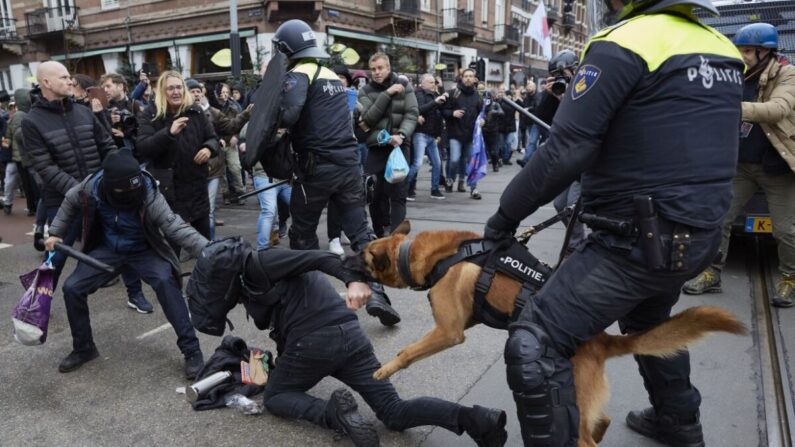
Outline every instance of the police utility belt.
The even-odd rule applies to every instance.
[[[551,274],[552,269],[532,255],[524,245],[514,239],[509,246],[494,241],[483,239],[463,241],[455,254],[437,263],[421,285],[416,283],[412,277],[409,263],[412,240],[405,240],[399,247],[398,270],[402,278],[413,290],[426,290],[432,287],[455,265],[464,261],[473,263],[481,267],[481,272],[476,282],[473,309],[473,319],[496,329],[507,329],[508,324],[517,318],[524,307],[530,305],[532,296],[538,292]],[[515,301],[512,313],[507,315],[493,308],[486,298],[497,272],[506,275],[522,285]]]
[[[653,199],[648,196],[636,196],[634,200],[635,216],[634,220],[627,220],[603,216],[583,211],[579,216],[579,220],[594,230],[604,231],[620,237],[636,239],[645,259],[647,267],[654,271],[678,271],[687,269],[685,257],[691,241],[692,227],[661,218],[657,215]],[[667,255],[662,239],[663,234],[671,234],[671,249]]]

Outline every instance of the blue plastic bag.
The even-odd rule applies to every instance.
[[[409,165],[400,147],[395,147],[390,154],[387,162],[384,176],[386,181],[392,184],[401,183],[408,175],[409,169]]]

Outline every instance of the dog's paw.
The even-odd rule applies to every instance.
[[[381,367],[373,374],[373,378],[380,381],[382,380],[386,380],[393,374],[385,367]]]

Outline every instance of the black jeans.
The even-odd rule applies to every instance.
[[[378,381],[371,376],[381,366],[374,354],[371,344],[362,331],[357,319],[340,325],[323,327],[287,345],[277,361],[277,365],[270,377],[265,390],[264,403],[270,413],[283,417],[303,419],[325,428],[330,428],[325,416],[327,401],[310,396],[306,392],[327,376],[334,377],[355,390],[375,412],[377,417],[389,428],[398,431],[418,426],[428,425],[439,426],[460,435],[463,431],[458,422],[458,415],[461,405],[427,396],[408,400],[401,400],[390,381]]]
[[[178,336],[177,344],[182,353],[187,355],[199,350],[199,342],[195,334],[182,293],[173,272],[171,264],[159,256],[151,249],[132,254],[117,253],[106,247],[100,246],[87,254],[121,271],[133,271],[154,289],[166,317]],[[73,273],[65,281],[63,289],[67,314],[73,339],[73,350],[84,351],[91,349],[94,345],[89,316],[88,297],[117,274],[97,270],[79,261]]]
[[[369,228],[364,208],[364,194],[361,169],[360,165],[350,166],[340,166],[328,163],[315,165],[315,171],[313,175],[300,178],[294,183],[290,206],[292,221],[289,231],[290,247],[294,249],[318,249],[317,227],[322,211],[329,203],[333,203],[338,214],[337,220],[351,241],[354,251],[363,248],[366,243],[373,239],[372,232]]]
[[[384,228],[389,226],[389,232],[393,231],[405,220],[406,212],[406,205],[408,193],[408,181],[405,180],[395,184],[388,183],[384,177],[385,171],[375,172],[376,180],[372,202],[370,205],[370,212],[376,236],[380,237],[384,236]]]

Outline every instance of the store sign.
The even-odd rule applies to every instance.
[[[489,62],[487,67],[486,74],[486,80],[492,82],[501,82],[504,80],[503,71],[503,66],[501,63]]]

